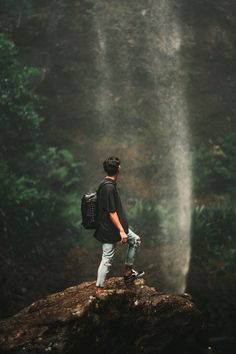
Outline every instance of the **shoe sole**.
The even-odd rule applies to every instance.
[[[132,279],[128,280],[124,280],[125,284],[128,284],[133,282],[133,281],[142,277],[146,274],[145,273],[144,270],[142,273],[136,276]]]

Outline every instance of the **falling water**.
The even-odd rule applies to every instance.
[[[109,112],[111,105],[111,98],[112,94],[111,89],[111,67],[107,57],[107,43],[106,32],[102,29],[101,24],[102,22],[100,18],[100,21],[96,20],[95,25],[97,36],[97,44],[98,44],[96,56],[96,63],[98,70],[99,75],[98,78],[99,82],[96,97],[96,107],[98,114],[98,119],[102,119],[102,122],[107,122],[108,126],[112,126],[111,122],[112,116]]]
[[[168,210],[167,223],[164,219],[162,222],[167,224],[166,231],[166,236],[173,246],[171,249],[164,248],[161,255],[166,284],[166,288],[171,291],[175,291],[184,292],[186,285],[186,277],[189,267],[191,249],[190,238],[191,216],[191,163],[189,149],[188,114],[188,110],[186,98],[186,73],[182,64],[181,49],[181,29],[177,11],[173,8],[171,0],[156,0],[151,2],[149,22],[147,28],[150,30],[148,35],[150,56],[151,60],[150,65],[154,78],[158,107],[157,119],[165,137],[164,143],[166,147],[165,162],[171,169],[172,173],[165,181],[167,188],[160,203]]]
[[[115,1],[103,2],[107,5],[98,9],[95,21],[95,29],[97,37],[96,50],[96,62],[98,75],[96,97],[95,101],[100,127],[110,133],[104,136],[102,144],[97,141],[97,148],[109,145],[109,136],[116,137],[116,128],[126,128],[115,146],[119,151],[132,149],[145,160],[147,156],[137,132],[139,123],[136,119],[140,114],[138,104],[143,101],[139,91],[144,97],[144,93],[132,81],[133,60],[139,61],[138,65],[145,72],[152,82],[152,100],[150,100],[154,114],[150,114],[152,130],[149,134],[158,131],[158,137],[162,136],[161,149],[157,142],[153,148],[152,154],[159,154],[153,150],[161,150],[163,164],[161,173],[164,178],[157,182],[162,191],[158,204],[166,211],[161,222],[167,241],[160,255],[166,290],[184,292],[186,285],[186,277],[189,268],[190,254],[191,184],[191,163],[189,150],[188,109],[186,98],[187,75],[183,65],[181,51],[182,37],[179,14],[172,4],[172,0],[156,0],[147,2],[140,1],[119,4]],[[117,37],[112,40],[109,19],[116,23]],[[134,13],[138,20],[143,26],[138,34],[137,25],[132,28],[132,17]],[[118,65],[114,64],[114,55],[112,51],[116,47],[120,47],[116,54],[119,52]],[[138,52],[138,38],[142,36],[139,43],[143,40],[144,51]],[[116,108],[126,117],[127,121],[120,120]],[[114,15],[118,9],[121,16]],[[144,116],[142,120],[147,120],[148,116]],[[115,76],[118,71],[121,77]],[[107,144],[103,145],[106,138]],[[136,54],[140,53],[140,59]]]

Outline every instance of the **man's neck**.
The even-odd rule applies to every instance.
[[[111,180],[116,181],[118,176],[119,175],[114,175],[116,176],[107,176],[104,178],[109,179],[113,179]]]

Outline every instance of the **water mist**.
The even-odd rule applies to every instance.
[[[191,252],[190,234],[191,220],[191,162],[189,150],[188,109],[186,99],[186,73],[183,66],[181,58],[181,29],[179,21],[178,14],[173,8],[170,0],[151,1],[149,10],[150,14],[147,24],[150,56],[150,67],[154,78],[158,109],[157,120],[165,138],[165,162],[173,173],[163,181],[167,186],[166,191],[162,197],[160,204],[168,210],[168,214],[162,222],[165,226],[166,237],[172,245],[172,248],[164,247],[161,255],[164,275],[165,277],[167,290],[172,291],[184,292],[186,285],[186,277],[188,272]]]
[[[114,147],[113,153],[126,155],[141,156],[140,161],[146,160],[147,152],[160,159],[162,153],[162,178],[158,182],[158,188],[162,190],[161,196],[156,202],[163,211],[161,222],[166,242],[157,256],[161,261],[161,269],[156,270],[163,273],[163,286],[166,290],[176,292],[185,292],[186,278],[188,272],[191,252],[190,238],[191,210],[191,162],[189,150],[188,109],[186,97],[187,74],[182,62],[181,43],[182,37],[179,14],[173,7],[171,0],[164,0],[128,2],[122,3],[111,0],[102,4],[96,5],[96,15],[94,21],[94,29],[96,41],[94,47],[97,71],[97,77],[95,91],[95,102],[99,131],[105,132],[96,143],[96,153],[106,155],[108,147]],[[162,141],[151,144],[142,140],[146,133],[155,141],[155,132]],[[146,107],[150,110],[141,114],[141,105],[147,100]],[[142,84],[137,78],[137,71],[147,82]],[[117,130],[122,132],[117,140]],[[137,67],[134,71],[134,62]]]

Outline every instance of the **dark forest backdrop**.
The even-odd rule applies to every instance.
[[[163,139],[163,132],[151,128],[156,108],[152,106],[153,92],[150,76],[143,63],[146,49],[143,34],[144,25],[137,14],[149,7],[141,1],[117,2],[84,0],[0,0],[0,63],[1,67],[0,130],[0,223],[1,233],[0,244],[1,318],[10,315],[32,301],[48,294],[85,279],[93,279],[97,273],[93,263],[99,259],[99,250],[94,250],[95,241],[80,228],[80,196],[91,186],[95,187],[103,175],[101,163],[107,154],[118,154],[123,162],[121,185],[130,221],[144,235],[145,257],[151,261],[147,279],[151,284],[155,275],[151,268],[156,256],[152,254],[153,247],[162,247],[168,240],[164,239],[159,223],[160,213],[166,213],[157,207],[160,194],[159,183],[166,176],[162,174],[165,152],[153,153],[155,145]],[[188,74],[187,86],[193,179],[192,246],[192,257],[187,290],[195,296],[209,323],[212,335],[234,336],[236,285],[236,220],[235,216],[236,176],[236,70],[235,62],[236,48],[236,3],[232,0],[210,0],[176,1],[172,5],[180,14],[182,30],[182,42],[181,53],[184,65],[182,70]],[[99,6],[104,6],[108,15],[106,20],[108,41],[112,49],[109,58],[118,69],[113,76],[114,88],[108,115],[115,117],[111,126],[98,118],[98,108],[96,104],[98,87],[104,85],[104,76],[96,60],[98,53],[96,29],[94,23]],[[127,55],[131,61],[130,83],[123,77],[123,85],[115,86],[123,71],[118,62]],[[122,28],[122,11],[129,11],[130,25],[136,28],[134,38],[129,38],[129,28]],[[164,173],[171,174],[171,166],[167,166]],[[125,140],[119,141],[120,135],[125,135]],[[140,262],[147,265],[140,254]]]

